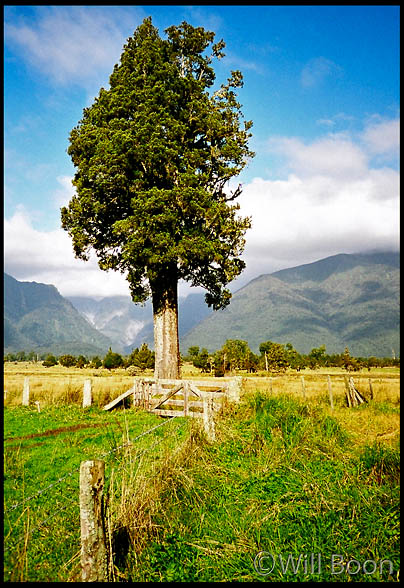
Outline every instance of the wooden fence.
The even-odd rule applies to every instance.
[[[227,381],[198,380],[135,379],[133,387],[125,392],[105,406],[103,410],[110,410],[115,407],[126,398],[132,396],[132,406],[144,408],[161,416],[176,416],[203,417],[206,404],[209,400],[213,402],[214,408],[218,408],[223,398],[237,402],[239,401],[242,382],[242,377],[235,377]]]

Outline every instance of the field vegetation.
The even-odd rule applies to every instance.
[[[398,367],[363,369],[353,375],[355,384],[368,402],[356,408],[346,407],[343,369],[334,368],[271,374],[264,371],[243,375],[243,393],[239,404],[225,403],[216,416],[216,442],[208,443],[197,419],[163,419],[139,409],[124,407],[106,413],[101,407],[131,386],[134,378],[124,369],[45,367],[29,363],[6,363],[4,377],[5,399],[4,422],[5,553],[4,558],[4,581],[80,581],[80,537],[78,499],[78,468],[82,460],[100,457],[106,461],[106,521],[111,581],[399,581],[399,416],[400,400]],[[253,563],[261,550],[275,556],[274,570],[260,574]],[[94,403],[91,408],[81,409],[83,382],[91,377]],[[21,407],[24,377],[30,377],[31,402],[29,407]],[[183,377],[201,379],[200,370],[189,364],[183,366]],[[330,406],[326,376],[331,375],[334,409]],[[338,555],[339,567],[331,568],[332,555]],[[369,377],[374,397],[370,400]]]

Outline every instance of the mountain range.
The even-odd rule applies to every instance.
[[[35,351],[39,353],[52,353],[59,355],[64,353],[93,355],[104,354],[113,343],[109,338],[91,326],[88,322],[73,306],[66,298],[62,297],[55,286],[32,282],[20,282],[4,272],[4,352],[27,351]]]
[[[204,346],[210,351],[220,348],[226,339],[245,339],[253,351],[257,352],[261,342],[268,341],[283,343],[289,342],[301,353],[308,353],[314,348],[324,344],[328,353],[342,353],[347,346],[353,356],[388,356],[400,353],[399,320],[399,272],[400,258],[399,253],[375,253],[371,254],[339,254],[315,262],[259,276],[234,294],[228,307],[203,321],[184,337],[181,345],[186,349],[192,345]]]
[[[71,297],[67,298],[73,305],[87,320],[92,326],[114,341],[125,353],[130,353],[134,347],[138,347],[143,343],[147,343],[150,348],[154,348],[153,315],[151,302],[146,302],[143,306],[134,304],[129,296],[115,296],[98,299],[82,297]],[[179,297],[178,307],[179,321],[179,335],[180,339],[184,336],[198,323],[211,314],[211,311],[205,302],[203,293],[192,293],[185,297]]]
[[[203,293],[193,293],[179,299],[179,331],[181,352],[185,353],[192,344],[213,351],[222,347],[227,338],[246,340],[253,351],[258,352],[259,344],[268,340],[284,343],[290,342],[300,353],[308,353],[312,348],[325,344],[328,353],[341,353],[347,346],[353,356],[389,356],[400,353],[399,324],[399,253],[374,253],[370,254],[340,254],[311,263],[259,276],[234,293],[229,306],[224,310],[213,312],[206,305]],[[65,353],[102,354],[110,347],[115,351],[127,354],[144,342],[153,348],[153,320],[151,304],[135,305],[129,297],[117,296],[98,299],[83,297],[63,298],[54,286],[29,282],[20,282],[4,273],[4,352],[23,350],[48,351],[57,354]]]

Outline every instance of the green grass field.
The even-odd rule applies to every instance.
[[[137,409],[120,409],[105,413],[99,405],[83,410],[78,402],[67,405],[60,404],[61,393],[38,413],[36,406],[20,407],[12,397],[4,412],[4,480],[5,500],[4,581],[80,581],[79,465],[81,461],[102,456],[106,463],[106,521],[110,562],[110,581],[136,582],[189,581],[399,581],[399,393],[396,379],[375,381],[375,399],[355,409],[346,408],[335,378],[335,409],[330,409],[323,375],[305,374],[307,397],[302,397],[299,377],[273,378],[271,393],[267,378],[247,379],[240,404],[225,404],[216,417],[216,442],[208,443],[196,419],[163,419]],[[157,425],[163,425],[128,445],[128,441]],[[111,395],[117,396],[126,382],[119,382]],[[363,375],[364,392],[367,382]]]

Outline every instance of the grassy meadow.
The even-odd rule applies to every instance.
[[[358,389],[370,402],[355,408],[346,408],[343,371],[335,369],[274,374],[244,374],[242,395],[239,404],[225,402],[216,416],[216,441],[209,444],[197,419],[164,419],[139,409],[123,407],[106,413],[101,407],[132,386],[133,378],[123,370],[95,370],[6,363],[4,375],[4,492],[4,581],[80,581],[79,465],[83,459],[103,458],[106,463],[105,499],[110,581],[122,582],[201,581],[399,581],[399,463],[400,409],[399,370],[385,368],[351,374]],[[82,410],[81,406],[84,379],[92,380],[93,406]],[[30,377],[30,407],[21,407],[24,377]],[[182,377],[202,379],[198,369],[184,365]],[[331,378],[334,408],[330,408],[327,375]],[[370,400],[369,377],[374,397]]]

